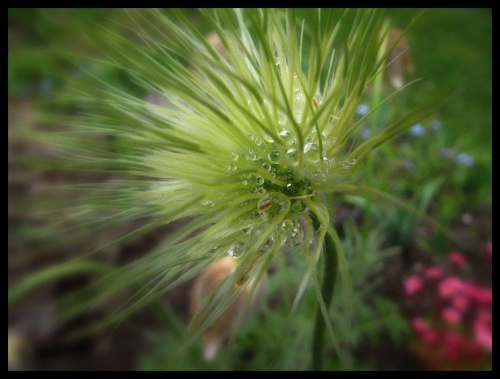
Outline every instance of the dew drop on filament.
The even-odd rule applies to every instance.
[[[297,150],[292,148],[292,149],[287,150],[287,156],[293,160],[296,160],[298,156],[298,154]]]
[[[243,250],[243,244],[240,242],[238,242],[232,245],[231,246],[228,251],[228,255],[235,258],[239,257],[242,254]]]
[[[203,205],[209,207],[214,207],[214,205],[215,205],[213,201],[209,200],[205,200],[207,201],[203,201],[202,204]]]
[[[269,160],[273,163],[278,163],[279,161],[280,156],[280,152],[277,150],[272,150],[268,155]]]
[[[279,135],[287,144],[291,144],[293,141],[293,137],[291,133],[287,130],[284,130],[280,132]]]

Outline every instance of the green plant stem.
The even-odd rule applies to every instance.
[[[332,301],[338,269],[338,254],[332,237],[329,232],[325,236],[323,251],[324,262],[324,271],[322,281],[321,294],[327,311]],[[313,334],[312,355],[312,369],[316,371],[322,370],[323,360],[324,341],[326,321],[319,305],[318,306]],[[312,217],[315,229],[319,229],[319,222],[316,217]]]

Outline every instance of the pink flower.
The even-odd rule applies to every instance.
[[[438,342],[440,338],[440,333],[436,330],[431,327],[424,319],[420,318],[414,318],[411,323],[413,329],[422,341],[426,344],[434,344]]]
[[[477,327],[474,330],[476,343],[480,346],[485,350],[489,352],[493,351],[492,350],[492,333],[491,328]]]
[[[449,307],[442,310],[441,315],[444,321],[449,324],[453,325],[457,325],[461,320],[461,314],[458,310],[454,308]]]
[[[465,259],[464,255],[458,252],[450,252],[448,256],[448,259],[451,264],[456,267],[460,267],[464,266],[467,262],[466,257]]]
[[[412,275],[405,280],[404,285],[405,291],[408,296],[412,296],[416,294],[417,293],[422,291],[424,286],[423,280],[417,275]]]
[[[424,319],[420,318],[415,318],[411,321],[411,325],[415,332],[421,335],[421,334],[426,332],[426,331],[430,330],[431,327],[430,326]]]
[[[466,341],[463,345],[463,350],[466,355],[470,357],[477,357],[481,355],[482,348],[477,343],[470,341]]]
[[[460,357],[463,345],[465,341],[461,335],[455,332],[446,332],[443,337],[443,345],[446,356],[452,360],[456,360]]]
[[[424,331],[420,336],[422,340],[425,344],[433,345],[437,343],[441,337],[439,332],[435,329],[429,328],[430,329]]]
[[[477,311],[475,320],[472,324],[472,328],[474,335],[475,342],[485,350],[491,353],[492,347],[492,316],[491,311],[485,308],[481,308]]]
[[[488,261],[492,261],[492,241],[488,242],[484,249],[485,255]]]
[[[465,295],[461,293],[458,293],[453,296],[452,300],[452,304],[455,309],[461,312],[463,312],[468,308],[470,301],[469,303],[469,298]]]
[[[438,290],[441,297],[445,299],[451,298],[454,295],[463,291],[464,287],[464,282],[458,278],[454,277],[450,277],[443,280],[439,283]]]
[[[441,279],[443,276],[443,271],[440,267],[436,266],[434,266],[427,268],[425,271],[425,276],[427,279],[434,280],[436,281]]]
[[[492,287],[479,287],[471,283],[467,283],[465,289],[469,297],[474,300],[477,304],[484,305],[492,305]]]
[[[483,308],[479,308],[476,313],[476,317],[475,321],[476,321],[482,324],[491,326],[492,322],[492,313],[490,309]]]

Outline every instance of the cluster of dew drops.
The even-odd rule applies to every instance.
[[[305,233],[300,222],[296,223],[290,219],[286,219],[278,226],[277,226],[267,239],[265,243],[259,248],[259,253],[266,253],[276,243],[280,240],[281,245],[285,245],[289,247],[294,247],[303,244],[305,241]],[[245,244],[241,241],[232,244],[227,251],[228,255],[234,258],[240,258],[245,252]],[[241,231],[249,236],[258,233],[259,228],[251,226],[243,229],[243,231]],[[312,240],[309,245],[313,246]]]
[[[323,140],[323,150],[320,155],[319,146],[315,129],[306,137],[303,149],[303,168],[299,167],[297,144],[297,140],[290,122],[286,114],[278,111],[278,136],[286,145],[285,149],[278,149],[271,136],[264,134],[263,139],[256,135],[248,135],[252,142],[259,146],[264,151],[268,153],[266,157],[258,156],[254,149],[249,149],[246,153],[240,154],[236,152],[231,153],[234,162],[227,164],[226,176],[238,170],[237,161],[243,156],[248,161],[252,161],[260,165],[264,170],[269,171],[273,178],[287,180],[295,169],[299,169],[308,175],[314,181],[326,180],[328,176],[328,169],[334,165],[334,159],[327,156],[326,150],[336,142],[336,137],[330,135],[329,130],[323,130],[322,134]],[[294,91],[293,108],[294,118],[297,123],[301,124],[306,102],[306,96],[298,84],[297,75],[294,75]],[[252,185],[252,177],[257,185],[254,191],[264,194],[267,190],[261,186],[265,181],[263,176],[244,173],[241,178],[244,185]],[[357,163],[355,159],[341,161],[341,169],[348,170]],[[321,107],[322,99],[318,93],[312,100],[314,109]],[[271,106],[268,100],[263,101],[268,108],[268,113],[272,112]],[[286,185],[291,191],[294,184],[290,182]],[[285,172],[278,170],[278,166],[285,168]],[[248,100],[250,106],[252,100]],[[279,64],[279,58],[276,63]]]
[[[238,162],[242,159],[260,166],[264,170],[270,173],[272,177],[287,183],[281,192],[291,194],[298,188],[295,181],[297,177],[298,160],[297,141],[287,116],[281,110],[278,114],[278,136],[286,145],[285,149],[278,149],[273,138],[266,134],[262,137],[255,135],[248,135],[251,141],[268,155],[263,157],[251,148],[245,153],[231,152],[232,160],[226,167],[226,176],[238,172]],[[325,148],[335,143],[335,139],[326,129],[322,132],[324,148],[320,155],[316,132],[314,129],[306,138],[303,150],[304,158],[302,171],[310,174],[310,182],[326,180],[329,168],[335,163],[333,159],[326,156]],[[257,201],[257,211],[260,217],[266,221],[273,216],[284,210],[286,202],[282,199],[273,199],[266,189],[266,179],[258,174],[245,172],[238,177],[242,184],[251,192],[259,193],[263,196]],[[289,246],[295,246],[304,242],[304,232],[300,222],[295,222],[287,217],[273,232],[263,248],[269,247],[279,234],[284,236],[283,241]],[[297,123],[301,123],[306,103],[306,96],[298,85],[294,85],[293,113]],[[228,249],[228,256],[237,257],[244,252],[243,242],[237,242]],[[341,161],[341,168],[347,170],[356,164],[355,160]],[[321,95],[314,95],[313,100],[313,109],[318,109],[322,102]],[[303,208],[302,202],[294,200],[292,204],[292,212]],[[247,227],[243,229],[243,233],[250,234],[256,231],[257,227]],[[312,187],[300,187],[306,195],[312,193]],[[211,207],[215,205],[213,201],[207,200],[201,204]],[[265,103],[271,111],[269,102],[265,99]],[[298,83],[296,74],[293,83]],[[242,205],[248,205],[247,201]],[[238,192],[233,193],[237,196]]]

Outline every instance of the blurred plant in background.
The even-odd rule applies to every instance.
[[[412,319],[413,338],[410,343],[410,348],[423,363],[427,369],[435,370],[484,369],[491,365],[492,340],[492,285],[479,285],[475,281],[465,279],[469,276],[475,276],[479,274],[473,271],[464,255],[458,252],[450,252],[448,256],[448,262],[441,262],[436,265],[425,268],[422,274],[413,274],[404,281],[405,292],[409,299],[409,308],[418,316]],[[487,247],[483,257],[483,265],[491,263],[491,242]]]

